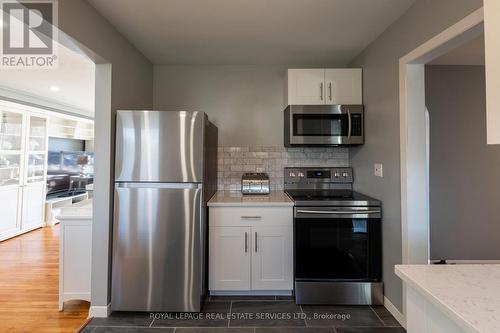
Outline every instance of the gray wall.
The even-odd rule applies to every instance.
[[[401,262],[401,237],[399,127],[399,81],[398,62],[401,57],[483,5],[481,0],[417,0],[413,6],[358,56],[350,65],[364,68],[364,103],[366,107],[366,144],[362,147],[350,149],[351,163],[356,172],[356,189],[382,200],[384,212],[383,229],[383,252],[385,292],[387,298],[400,310],[402,309],[402,284],[394,273],[394,265]],[[384,178],[378,178],[373,175],[373,165],[376,161],[384,164]]]
[[[111,217],[113,197],[112,185],[114,160],[114,127],[116,110],[121,108],[134,109],[151,109],[153,100],[153,65],[85,0],[65,0],[58,2],[58,9],[59,29],[83,45],[88,54],[98,64],[96,70],[96,90],[95,139],[97,143],[95,149],[95,171],[94,214],[92,248],[92,306],[106,306],[109,301],[110,244]]]
[[[484,66],[426,66],[426,105],[430,115],[430,241],[431,259],[474,260],[500,260],[500,207],[497,202],[500,197],[500,146],[486,144],[485,70]]]
[[[258,145],[283,145],[283,111],[286,101],[286,66],[154,66],[154,108],[161,110],[198,110],[206,112],[219,129],[219,145],[233,146]]]

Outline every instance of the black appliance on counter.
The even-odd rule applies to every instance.
[[[285,192],[294,200],[294,240],[295,296],[297,304],[371,305],[383,304],[381,214],[381,203],[377,200],[356,192],[352,191],[353,175],[352,168],[285,168],[284,183]]]
[[[86,193],[85,185],[93,183],[93,176],[82,176],[78,174],[66,173],[59,171],[47,171],[47,190],[46,195],[47,199],[60,198],[64,198]]]
[[[69,197],[85,193],[86,191],[86,185],[93,183],[93,161],[94,153],[81,151],[49,151],[48,156],[47,187],[47,199]]]

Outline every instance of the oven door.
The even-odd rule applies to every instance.
[[[290,119],[288,132],[290,136],[289,140],[291,145],[336,145],[359,144],[363,143],[363,105],[336,105],[316,106],[308,105],[306,106],[290,106],[289,121]]]
[[[295,227],[295,281],[370,281],[375,282],[381,280],[381,214],[380,207],[295,207],[295,217],[294,221]]]

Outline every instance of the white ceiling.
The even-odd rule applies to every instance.
[[[485,52],[484,33],[474,39],[452,50],[440,57],[430,62],[429,65],[485,65]]]
[[[88,0],[94,7],[155,64],[269,64],[300,65],[345,65],[357,55],[410,7],[414,0],[150,0],[146,1],[128,0]]]
[[[87,58],[66,48],[59,44],[57,45],[58,67],[51,69],[18,69],[12,70],[4,69],[0,71],[0,86],[1,94],[9,97],[13,96],[18,99],[25,99],[24,97],[33,97],[29,99],[33,102],[33,99],[43,105],[53,105],[57,108],[84,115],[93,117],[94,113],[95,77],[95,65]],[[59,87],[58,91],[51,90],[51,87]]]

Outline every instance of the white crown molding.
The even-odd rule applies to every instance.
[[[5,100],[38,108],[46,109],[46,110],[54,112],[61,113],[73,116],[82,117],[89,119],[94,119],[94,115],[92,111],[79,108],[78,107],[52,100],[38,95],[30,94],[14,89],[10,88],[0,85],[0,98]]]

